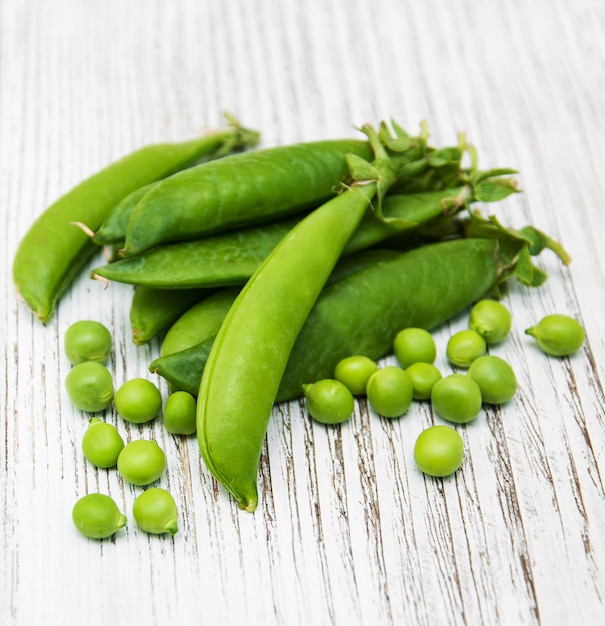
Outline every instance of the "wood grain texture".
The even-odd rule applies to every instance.
[[[4,0],[0,4],[0,200],[4,241],[2,246],[0,400],[0,623],[7,626],[104,624],[401,625],[559,625],[605,623],[605,324],[605,255],[600,241],[605,225],[600,155],[605,135],[605,9],[601,1],[422,2],[341,0],[126,1]],[[169,467],[159,484],[173,492],[181,511],[180,532],[174,537],[146,536],[132,521],[110,541],[89,541],[78,535],[69,518],[75,498],[95,490],[112,495],[128,516],[139,489],[123,483],[114,470],[97,471],[85,462],[79,447],[87,419],[71,407],[62,385],[69,366],[62,352],[62,335],[72,322],[89,317],[106,323],[116,341],[110,367],[117,384],[135,376],[149,376],[147,365],[159,350],[159,339],[139,348],[132,343],[128,317],[132,288],[113,284],[106,290],[83,273],[67,291],[54,318],[43,328],[15,296],[9,269],[19,240],[39,212],[78,182],[125,153],[152,142],[184,139],[221,124],[225,109],[262,132],[264,146],[329,137],[355,136],[360,124],[393,118],[411,130],[427,118],[435,145],[453,142],[461,130],[479,150],[482,167],[515,166],[523,192],[498,206],[500,219],[518,228],[530,222],[561,241],[574,259],[568,268],[545,252],[538,263],[551,276],[544,287],[530,291],[513,284],[505,301],[515,319],[511,338],[492,351],[513,363],[520,382],[518,397],[504,407],[485,409],[476,421],[460,429],[467,453],[461,471],[443,480],[428,479],[415,469],[411,452],[417,434],[440,419],[422,402],[397,421],[380,418],[361,400],[350,423],[330,429],[311,422],[299,401],[275,406],[260,467],[260,506],[252,516],[239,510],[203,467],[195,439],[172,437],[158,421],[146,426],[128,425],[110,410],[105,415],[127,438],[154,437],[167,452]],[[588,332],[585,347],[571,358],[551,359],[542,354],[522,331],[555,309],[579,317]],[[467,324],[464,313],[436,332],[441,369],[450,371],[443,356],[448,335]]]

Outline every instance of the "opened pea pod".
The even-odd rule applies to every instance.
[[[211,133],[197,139],[180,143],[156,144],[144,147],[111,164],[73,188],[44,211],[25,234],[18,247],[13,262],[12,272],[15,285],[19,294],[42,322],[47,322],[52,315],[58,298],[96,247],[88,234],[74,224],[85,224],[89,231],[95,231],[115,205],[128,194],[141,187],[192,165],[203,155],[220,150],[225,145],[254,145],[259,134],[236,125]]]

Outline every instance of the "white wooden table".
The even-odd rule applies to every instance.
[[[0,623],[6,626],[138,624],[281,625],[454,624],[553,625],[605,623],[605,432],[604,423],[605,291],[603,147],[605,140],[605,9],[602,1],[340,0],[103,0],[3,0],[0,4],[0,203],[3,217],[0,391]],[[122,483],[115,471],[97,471],[85,462],[79,447],[87,419],[70,405],[62,385],[69,366],[62,352],[62,335],[72,322],[90,317],[106,323],[116,340],[111,366],[116,382],[148,374],[147,365],[159,350],[159,340],[138,348],[131,342],[128,314],[132,289],[116,284],[106,291],[83,272],[61,300],[56,316],[43,327],[15,297],[9,270],[18,240],[45,207],[88,175],[143,144],[189,138],[221,123],[224,109],[262,132],[264,146],[330,137],[357,136],[356,125],[393,118],[411,130],[427,118],[435,145],[451,144],[462,130],[479,151],[482,166],[517,167],[523,193],[502,202],[497,214],[511,226],[535,225],[562,242],[574,259],[566,269],[548,252],[538,262],[551,275],[545,286],[532,292],[514,285],[505,301],[515,316],[512,337],[494,351],[513,363],[521,385],[516,399],[501,409],[486,408],[475,422],[461,428],[467,454],[460,472],[444,480],[427,479],[414,466],[411,448],[419,431],[438,420],[424,403],[394,422],[381,419],[360,402],[352,420],[340,429],[312,424],[297,401],[275,408],[261,465],[261,503],[255,514],[242,513],[202,466],[195,438],[179,439],[164,432],[161,422],[130,428],[110,411],[107,416],[128,438],[155,437],[168,453],[168,471],[159,483],[174,494],[182,515],[177,536],[147,536],[132,522],[109,541],[86,540],[71,525],[71,508],[78,497],[94,490],[111,494],[129,516],[138,489]],[[547,358],[522,331],[554,310],[579,317],[588,332],[585,347],[570,359]],[[449,370],[442,353],[448,336],[466,323],[463,315],[436,333],[442,370]]]

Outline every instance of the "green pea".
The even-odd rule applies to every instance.
[[[407,367],[405,371],[412,380],[413,390],[413,398],[416,400],[425,400],[430,399],[433,385],[443,377],[440,371],[433,363],[418,362]]]
[[[371,375],[378,370],[378,364],[373,360],[366,356],[360,355],[353,355],[340,360],[335,367],[334,374],[334,378],[342,383],[355,395],[365,394],[367,383]]]
[[[369,403],[375,411],[385,417],[392,418],[400,416],[406,412],[410,406],[413,399],[413,385],[410,376],[401,368],[397,366],[385,366],[374,373],[369,379],[366,392]]]
[[[168,398],[165,405],[163,413],[163,424],[167,431],[173,434],[184,435],[190,435],[196,432],[196,400],[192,395],[185,391],[174,391]]]
[[[464,455],[464,445],[461,435],[452,427],[441,425],[435,425],[424,430],[417,438],[414,449],[414,459],[419,469],[425,474],[436,477],[442,477],[452,474],[461,466]]]
[[[89,419],[89,426],[83,436],[81,445],[84,455],[89,462],[93,465],[100,468],[107,468],[114,467],[117,463],[118,457],[124,446],[124,441],[114,426],[95,417]]]
[[[143,530],[149,533],[156,534],[162,534],[167,532],[174,536],[178,530],[178,512],[176,504],[171,494],[163,488],[151,488],[146,490],[137,497],[133,504],[133,515],[138,526]]]
[[[155,418],[160,412],[162,405],[162,397],[158,388],[151,382],[143,378],[134,378],[124,383],[118,390],[115,395],[114,405],[120,416],[127,421],[138,424],[147,422]]]
[[[469,328],[475,331],[483,337],[487,344],[494,344],[500,342],[509,334],[512,324],[512,316],[509,310],[499,301],[488,299],[478,301],[472,308],[469,317]]]
[[[69,397],[73,405],[80,410],[91,413],[105,410],[111,404],[114,394],[113,382],[110,371],[102,364],[97,361],[85,361],[74,366],[68,373],[65,380],[65,386]]]
[[[434,384],[431,395],[431,401],[434,411],[443,418],[449,421],[457,423],[466,423],[476,418],[480,413],[482,406],[482,398],[480,386],[468,375],[455,373],[444,377]]]
[[[331,379],[324,379],[314,383],[303,385],[303,390],[306,400],[307,409],[309,413],[315,420],[324,424],[337,424],[346,421],[352,416],[354,409],[354,399],[350,390],[342,383],[337,380]]]
[[[463,368],[468,368],[474,360],[485,353],[486,349],[486,341],[479,333],[471,329],[467,329],[458,332],[451,336],[446,347],[446,355],[449,361],[454,365]]]
[[[514,372],[510,364],[500,357],[493,355],[484,355],[475,360],[469,369],[467,373],[480,386],[483,402],[490,404],[501,404],[510,400],[515,394],[517,390],[517,380]]]
[[[106,495],[98,493],[94,493],[86,495],[77,501],[72,510],[72,519],[77,529],[84,535],[90,538],[99,539],[107,538],[111,536],[118,530],[126,525],[127,519],[121,512],[114,500],[110,497]]]
[[[563,314],[552,314],[546,316],[536,325],[525,330],[525,333],[535,338],[541,350],[546,353],[553,356],[568,356],[579,350],[583,345],[585,338],[585,333],[584,329],[578,321],[571,317]]]
[[[126,481],[134,485],[141,486],[147,485],[159,479],[166,467],[166,457],[164,452],[159,446],[155,440],[148,440],[143,439],[130,442],[123,448],[118,457],[117,466],[118,471]]]
[[[433,336],[426,330],[422,328],[407,328],[400,331],[396,336],[394,342],[394,353],[400,365],[405,368],[417,362],[434,363],[436,356],[436,345]]]
[[[97,361],[101,363],[106,363],[109,358],[112,346],[112,338],[108,329],[102,324],[98,322],[89,320],[84,320],[73,323],[66,331],[64,337],[64,351],[72,366],[85,361]]]

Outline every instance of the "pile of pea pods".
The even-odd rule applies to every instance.
[[[438,376],[429,358],[403,362],[401,347],[408,333],[431,353],[430,331],[477,303],[505,319],[499,300],[511,277],[528,287],[539,287],[547,278],[531,259],[549,248],[566,264],[571,259],[560,245],[535,227],[511,228],[479,210],[485,205],[493,206],[518,191],[511,168],[479,169],[476,149],[460,134],[456,145],[437,148],[430,145],[428,124],[422,122],[417,136],[409,133],[395,122],[361,126],[362,137],[258,148],[259,134],[229,117],[229,127],[189,142],[149,146],[123,158],[87,180],[50,206],[27,232],[14,258],[13,275],[18,292],[43,323],[50,318],[63,290],[98,246],[106,248],[108,261],[91,272],[91,279],[134,285],[130,316],[133,342],[140,345],[161,336],[161,352],[149,367],[170,383],[168,415],[187,414],[188,426],[180,434],[196,434],[205,466],[245,510],[253,512],[258,504],[257,478],[260,455],[274,403],[305,396],[310,416],[326,423],[341,423],[351,415],[355,395],[365,393],[376,413],[393,418],[404,414],[413,398],[431,399],[436,412],[461,424],[490,396],[476,392],[494,376],[507,383],[500,402],[517,386],[511,368],[484,355],[487,336],[471,326],[464,337],[452,338],[452,364],[458,351],[467,360],[471,375]],[[433,465],[428,451],[440,448],[425,443],[416,461],[425,473],[442,476],[459,468],[461,450],[455,429],[423,437],[449,437],[456,454]],[[549,331],[530,330],[542,347],[560,341],[551,319]],[[472,400],[460,416],[450,411],[456,393]],[[378,360],[394,351],[403,367],[378,367]],[[468,362],[469,336],[479,345],[476,364]],[[583,342],[583,330],[575,328],[574,350]],[[28,252],[34,244],[40,252],[33,258]],[[62,237],[48,236],[60,228]],[[101,184],[108,193],[96,193]]]

